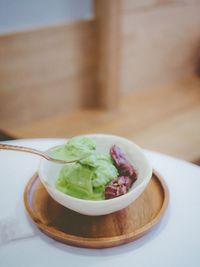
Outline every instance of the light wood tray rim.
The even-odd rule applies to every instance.
[[[29,192],[31,189],[32,185],[36,180],[38,176],[37,172],[31,177],[26,186],[24,192],[24,203],[27,211],[33,221],[42,232],[55,239],[63,243],[71,245],[80,247],[97,248],[102,248],[111,247],[127,243],[135,240],[146,234],[148,232],[156,225],[157,225],[160,220],[164,214],[169,202],[169,191],[166,183],[161,175],[157,171],[153,170],[153,174],[160,184],[162,188],[164,195],[162,206],[155,218],[154,218],[149,222],[137,230],[128,234],[124,234],[110,237],[82,237],[71,234],[64,233],[50,226],[43,224],[34,213],[29,203]]]

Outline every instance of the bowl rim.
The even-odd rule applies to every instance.
[[[127,193],[117,197],[110,199],[93,200],[77,198],[66,194],[62,192],[55,187],[52,187],[41,175],[40,171],[42,162],[47,160],[42,158],[40,159],[38,171],[38,175],[43,185],[49,189],[52,193],[52,190],[63,198],[73,201],[73,202],[89,204],[105,203],[109,204],[117,201],[125,199],[132,194],[137,191],[142,187],[143,187],[148,184],[152,176],[153,170],[152,166],[151,165],[143,151],[142,148],[132,141],[124,137],[119,136],[110,134],[93,133],[95,134],[85,134],[79,135],[77,136],[92,137],[97,136],[102,137],[100,136],[109,137],[114,137],[122,140],[123,141],[128,142],[133,145],[136,149],[142,156],[148,168],[147,178],[134,188],[128,191]],[[52,147],[45,151],[47,152],[53,148],[60,146],[61,145],[57,145]],[[71,138],[66,138],[66,143],[69,139]]]

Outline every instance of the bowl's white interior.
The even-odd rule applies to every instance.
[[[109,153],[111,146],[115,144],[121,148],[125,154],[128,159],[132,164],[136,170],[138,175],[138,178],[131,189],[132,190],[142,184],[147,176],[149,176],[149,172],[151,172],[151,168],[148,163],[146,158],[143,153],[142,149],[132,142],[124,138],[119,137],[110,135],[97,134],[95,135],[84,135],[92,138],[96,140],[97,147],[96,152]],[[46,160],[45,159],[41,159],[39,170],[39,175],[43,183],[47,184],[51,187],[55,189],[55,184],[59,174],[60,170],[63,166],[63,164],[54,163]]]

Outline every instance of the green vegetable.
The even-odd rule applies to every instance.
[[[67,164],[63,166],[59,174],[56,184],[57,189],[61,191],[66,194],[79,198],[83,199],[98,200],[104,199],[104,192],[106,184],[107,184],[116,177],[118,176],[118,172],[113,164],[112,159],[109,154],[103,154],[95,153],[96,145],[93,139],[84,137],[73,137],[67,144],[63,146],[58,150],[54,151],[54,157],[61,159],[70,159],[82,155],[90,154],[91,155],[78,162],[74,163]]]

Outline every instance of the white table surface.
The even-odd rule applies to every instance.
[[[161,154],[149,151],[145,151],[154,168],[163,176],[169,188],[170,196],[170,202],[166,212],[160,223],[148,234],[136,241],[122,246],[106,249],[90,249],[78,248],[62,244],[51,239],[40,232],[31,221],[26,213],[23,202],[23,191],[26,184],[32,175],[37,169],[39,158],[34,155],[10,151],[0,151],[0,267],[17,266],[32,267],[71,266],[75,267],[96,266],[113,266],[117,267],[126,266],[155,266],[169,267],[185,266],[200,267],[200,167],[194,165],[190,163]],[[60,139],[29,139],[6,142],[12,144],[25,145],[43,150],[64,141]]]

